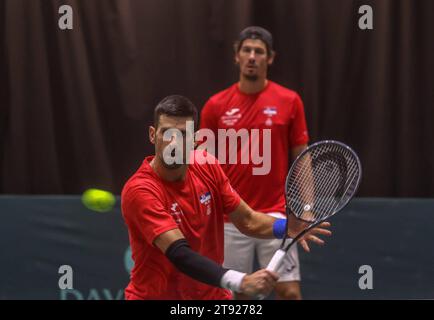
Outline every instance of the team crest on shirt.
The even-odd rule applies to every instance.
[[[207,210],[206,214],[209,215],[211,214],[211,192],[208,191],[200,195],[199,199],[200,203],[207,206]]]
[[[277,107],[275,106],[265,106],[263,110],[263,115],[264,113],[267,117],[265,124],[268,126],[272,126],[273,123],[272,118],[273,116],[277,114]]]
[[[181,224],[181,215],[183,215],[183,211],[182,210],[177,202],[173,202],[170,209],[170,212],[176,223],[179,225]]]
[[[236,107],[230,107],[225,113],[225,114],[221,116],[221,119],[222,123],[228,126],[232,126],[240,119],[242,115],[239,111],[240,111],[240,108]]]

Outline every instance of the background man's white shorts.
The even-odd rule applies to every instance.
[[[260,268],[265,268],[268,264],[275,252],[280,247],[281,239],[258,239],[247,236],[243,234],[231,223],[225,223],[225,238],[224,267],[246,273],[253,273],[254,255],[256,251]],[[297,245],[293,245],[284,260],[282,267],[277,271],[280,276],[279,282],[296,281],[300,281],[300,268],[298,254]],[[269,215],[281,218],[285,215],[278,213]]]

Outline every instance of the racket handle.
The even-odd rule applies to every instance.
[[[287,253],[285,250],[280,249],[276,251],[271,260],[266,268],[268,270],[273,272],[277,272],[277,271],[280,267],[284,258]]]
[[[268,270],[273,272],[277,272],[277,271],[280,267],[287,252],[284,250],[280,249],[276,251],[271,260],[266,268]],[[260,300],[263,300],[266,296],[262,294],[258,296],[259,301]]]

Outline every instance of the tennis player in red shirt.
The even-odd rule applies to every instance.
[[[141,166],[126,183],[122,192],[122,213],[128,228],[134,266],[131,273],[131,280],[125,291],[125,299],[230,299],[234,291],[250,296],[269,293],[273,288],[278,278],[277,274],[266,270],[262,270],[249,274],[221,267],[224,256],[224,215],[226,214],[236,227],[245,234],[252,237],[271,238],[282,235],[276,226],[282,226],[275,218],[252,210],[232,188],[227,178],[218,163],[213,163],[214,158],[202,151],[207,163],[201,164],[195,159],[199,151],[194,151],[192,147],[194,140],[193,134],[188,129],[188,121],[197,122],[197,109],[187,98],[175,95],[163,99],[156,107],[154,113],[154,126],[149,127],[149,139],[155,146],[155,156],[146,157]],[[324,223],[301,240],[306,247],[309,240],[319,244],[324,242],[314,235],[329,235],[328,223]],[[304,225],[294,217],[288,221],[290,228],[289,234],[294,236]],[[181,154],[181,161],[173,162],[172,156]]]
[[[270,152],[266,152],[263,167],[263,174],[255,174],[253,170],[255,166],[251,162],[247,164],[230,164],[226,161],[222,161],[221,166],[234,188],[252,209],[277,217],[282,217],[285,211],[284,186],[290,160],[294,159],[307,147],[308,137],[303,104],[297,93],[267,79],[267,72],[275,57],[272,36],[268,31],[260,27],[248,27],[242,31],[235,45],[235,59],[240,71],[238,82],[213,96],[208,100],[201,113],[201,128],[207,128],[217,133],[218,129],[234,129],[238,131],[244,129],[270,129],[270,137],[267,141],[264,135],[260,135],[258,141],[252,141],[250,149],[263,147],[268,144]],[[268,240],[254,239],[242,234],[227,217],[225,227],[225,267],[248,273],[252,271],[254,254],[256,251],[260,266],[265,267],[281,243],[277,240]],[[276,288],[277,297],[281,299],[301,299],[300,284],[300,270],[297,249],[294,245],[290,250],[279,273],[280,278]],[[238,148],[238,159],[246,149]]]

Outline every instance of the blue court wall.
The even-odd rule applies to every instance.
[[[0,227],[0,299],[123,299],[123,290],[128,283],[129,273],[133,263],[130,254],[127,230],[121,217],[119,199],[114,209],[106,213],[93,212],[83,206],[79,196],[0,196],[0,213],[2,220]],[[303,296],[308,299],[434,299],[434,199],[359,198],[354,200],[349,206],[331,220],[333,235],[324,247],[313,246],[311,253],[300,252]],[[63,265],[70,265],[73,271],[73,290],[63,290],[59,288],[59,268]],[[366,272],[358,273],[361,266],[372,267],[372,289],[360,289],[359,282],[366,284]]]

